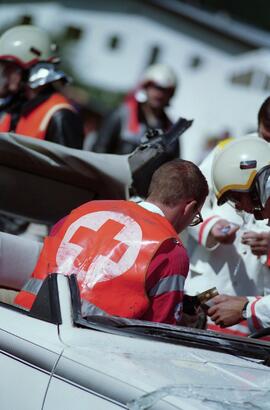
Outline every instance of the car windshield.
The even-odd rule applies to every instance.
[[[161,323],[144,321],[136,319],[130,319],[114,316],[90,315],[92,316],[82,317],[80,295],[76,275],[72,275],[68,277],[73,311],[73,320],[76,325],[104,332],[111,333],[121,334],[132,337],[138,337],[151,339],[169,343],[182,345],[192,347],[214,350],[252,359],[257,360],[270,367],[270,343],[245,337],[233,336],[211,331],[172,325]]]
[[[103,331],[109,333],[120,334],[132,337],[136,337],[145,338],[158,341],[190,347],[206,349],[210,351],[216,351],[231,354],[239,357],[243,357],[257,361],[267,366],[270,366],[270,344],[259,340],[222,334],[205,330],[184,327],[144,321],[117,317],[88,316],[86,319],[76,315],[75,322],[78,326],[82,326],[94,330]]]
[[[246,388],[241,389],[232,387],[209,387],[194,384],[190,385],[172,385],[163,387],[150,393],[144,395],[139,398],[134,400],[127,405],[129,410],[146,410],[151,408],[162,399],[168,396],[179,397],[185,399],[193,399],[202,401],[206,405],[208,409],[225,409],[232,410],[253,409],[257,408],[263,410],[269,410],[270,393],[268,389],[263,390],[259,392],[255,389],[251,389],[247,390]],[[254,407],[254,403],[256,403],[256,407]]]

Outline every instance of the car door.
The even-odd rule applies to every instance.
[[[53,369],[57,362],[62,350],[61,344],[58,338],[57,325],[33,318],[13,307],[0,303],[0,360],[1,372],[0,395],[0,406],[1,410],[37,410],[42,408],[47,389]]]

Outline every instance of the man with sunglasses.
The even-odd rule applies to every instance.
[[[27,310],[31,309],[43,281],[50,272],[57,272],[68,275],[72,273],[76,273],[80,290],[83,316],[96,315],[111,315],[172,324],[181,324],[183,305],[183,289],[189,263],[187,253],[178,235],[188,224],[195,225],[202,221],[200,211],[208,192],[208,186],[205,178],[197,166],[191,162],[178,159],[162,164],[153,174],[149,188],[147,199],[140,203],[129,201],[91,201],[72,211],[70,215],[59,222],[46,240],[31,278],[19,293],[15,300],[17,305]]]
[[[129,94],[123,103],[119,107],[106,117],[98,134],[96,142],[93,148],[94,152],[103,152],[117,154],[127,154],[133,151],[140,143],[144,141],[147,130],[155,129],[166,131],[173,125],[166,112],[166,108],[169,104],[176,90],[177,84],[177,79],[175,74],[171,68],[164,64],[156,64],[148,67],[143,75],[138,89],[134,92]],[[167,160],[180,157],[179,141],[175,141],[166,154]]]
[[[244,137],[231,142],[218,153],[213,162],[212,175],[213,183],[218,203],[218,205],[222,205],[228,202],[238,210],[253,214],[256,220],[270,219],[270,148],[269,143],[260,138],[248,137]],[[240,323],[246,320],[250,332],[257,331],[270,326],[270,296],[262,296],[253,297],[249,294],[245,294],[248,296],[237,296],[219,295],[212,299],[213,305],[208,311],[209,315],[216,324],[225,327]]]

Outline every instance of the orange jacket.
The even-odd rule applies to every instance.
[[[148,308],[149,302],[148,297],[145,292],[145,278],[149,264],[161,244],[168,238],[174,238],[179,241],[177,234],[169,222],[163,217],[144,209],[133,202],[123,201],[93,201],[83,205],[71,212],[55,236],[47,237],[39,259],[31,278],[15,300],[16,304],[26,309],[30,309],[43,280],[51,271],[69,275],[75,272],[79,285],[82,303],[82,312],[84,316],[94,314],[108,314],[131,318],[140,318]]]
[[[45,139],[47,128],[50,121],[55,112],[64,108],[66,109],[75,110],[72,106],[64,96],[58,93],[54,93],[45,101],[39,105],[32,111],[26,116],[21,116],[15,128],[14,132],[21,135],[28,136],[40,139]],[[7,113],[0,118],[0,132],[9,132],[11,123],[11,114]]]

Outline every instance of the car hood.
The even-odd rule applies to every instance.
[[[123,383],[126,387],[131,386],[136,389],[131,393],[125,394],[121,388],[121,401],[128,404],[129,408],[135,410],[141,410],[153,408],[159,403],[167,403],[168,407],[163,408],[190,409],[270,409],[270,370],[258,361],[236,357],[230,354],[195,348],[133,337],[127,337],[80,329],[77,337],[68,341],[69,346],[65,350],[63,354],[64,361],[75,360],[114,380]],[[118,390],[114,388],[113,394]]]

